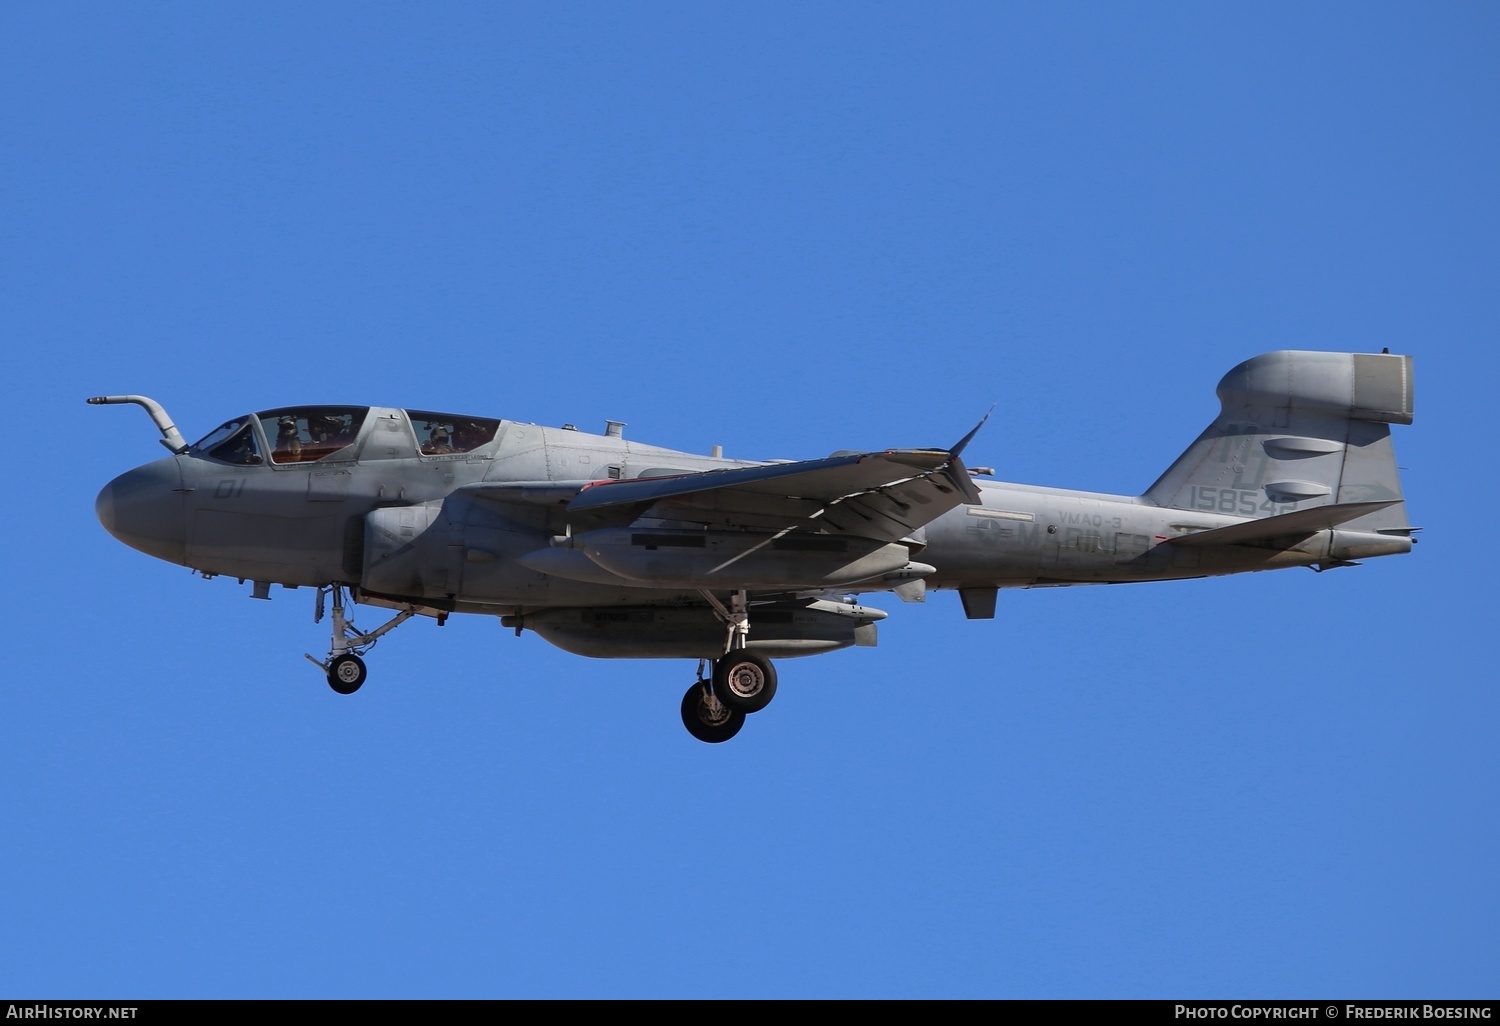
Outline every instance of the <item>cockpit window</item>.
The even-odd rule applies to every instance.
[[[237,465],[259,465],[264,461],[249,417],[242,417],[225,423],[210,433],[192,447],[192,451],[206,455],[214,459]]]
[[[467,453],[493,440],[500,423],[496,420],[408,410],[421,453],[427,456]]]
[[[367,407],[310,407],[284,409],[265,412],[258,415],[264,431],[272,446],[271,459],[274,464],[293,464],[323,459],[353,443],[368,412]]]

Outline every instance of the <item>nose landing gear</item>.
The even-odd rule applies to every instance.
[[[328,660],[319,660],[306,653],[306,658],[325,672],[329,686],[337,693],[346,695],[355,693],[367,679],[368,671],[362,656],[382,636],[416,614],[416,609],[410,607],[400,612],[388,622],[371,632],[363,633],[345,616],[344,586],[335,584],[317,590],[315,622],[321,622],[323,615],[325,592],[332,592],[332,641]]]

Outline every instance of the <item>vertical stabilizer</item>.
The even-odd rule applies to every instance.
[[[1253,358],[1230,371],[1217,386],[1222,412],[1144,495],[1159,506],[1260,518],[1333,503],[1387,502],[1391,503],[1347,525],[1352,530],[1399,533],[1408,526],[1388,425],[1413,422],[1412,358],[1404,355],[1278,351]]]

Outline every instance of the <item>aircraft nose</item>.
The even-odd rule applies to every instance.
[[[177,457],[170,457],[144,465],[119,476],[104,487],[96,498],[96,514],[102,526],[119,541],[150,555],[176,563],[186,563],[184,496],[181,471]]]

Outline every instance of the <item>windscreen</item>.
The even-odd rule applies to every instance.
[[[258,441],[252,426],[252,417],[241,417],[227,422],[217,428],[191,447],[193,453],[236,465],[260,465],[263,461]]]

